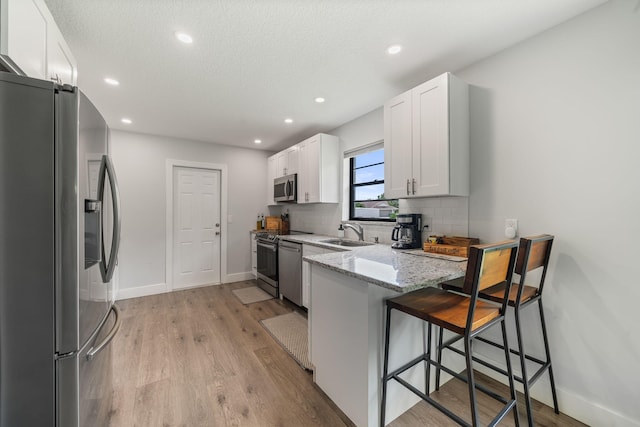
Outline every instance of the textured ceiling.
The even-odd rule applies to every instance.
[[[253,148],[279,150],[321,131],[326,132],[382,105],[384,101],[442,72],[457,70],[601,4],[602,0],[216,0],[45,0],[79,64],[78,84],[102,112],[111,128]],[[192,45],[183,45],[173,37],[176,30],[188,32],[195,38]],[[396,43],[403,45],[403,52],[394,56],[387,55],[386,48]],[[107,76],[119,79],[119,87],[110,87],[102,81]],[[318,95],[327,98],[323,105],[313,102]],[[126,126],[119,121],[128,116],[134,123]],[[295,120],[291,125],[283,123],[286,116]],[[264,140],[259,147],[252,142],[256,138]]]

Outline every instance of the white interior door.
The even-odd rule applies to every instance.
[[[173,236],[173,289],[178,289],[220,283],[220,171],[191,168],[175,167],[174,171]]]

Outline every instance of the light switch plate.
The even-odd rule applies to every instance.
[[[512,239],[516,237],[518,233],[518,220],[516,219],[506,219],[505,222],[505,237]]]
[[[431,218],[424,215],[422,217],[422,229],[421,231],[425,237],[430,235],[432,231],[431,224]]]

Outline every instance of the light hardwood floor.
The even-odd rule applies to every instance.
[[[118,301],[124,323],[113,342],[114,362],[114,384],[113,407],[107,424],[115,427],[198,426],[350,426],[354,425],[313,382],[311,374],[305,371],[281,348],[258,322],[263,319],[293,311],[296,307],[288,302],[274,299],[245,306],[230,292],[235,289],[253,285],[248,281]],[[391,426],[450,426],[453,422],[426,404],[420,403],[395,421]],[[536,403],[536,422],[541,426],[574,426],[583,425],[568,417],[555,415],[552,409]],[[467,410],[465,385],[457,381],[449,381],[436,395],[457,403],[463,415]],[[482,402],[482,414],[490,410],[492,402]],[[521,411],[522,426],[526,424],[523,405]],[[507,419],[501,425],[513,425],[513,419]]]

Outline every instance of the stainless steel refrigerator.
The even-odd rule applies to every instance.
[[[120,235],[120,214],[117,182],[108,153],[109,129],[97,109],[76,87],[0,72],[0,426],[58,426],[65,427],[105,425],[111,403],[111,341],[118,331],[120,320],[114,301],[113,276],[116,266]]]

